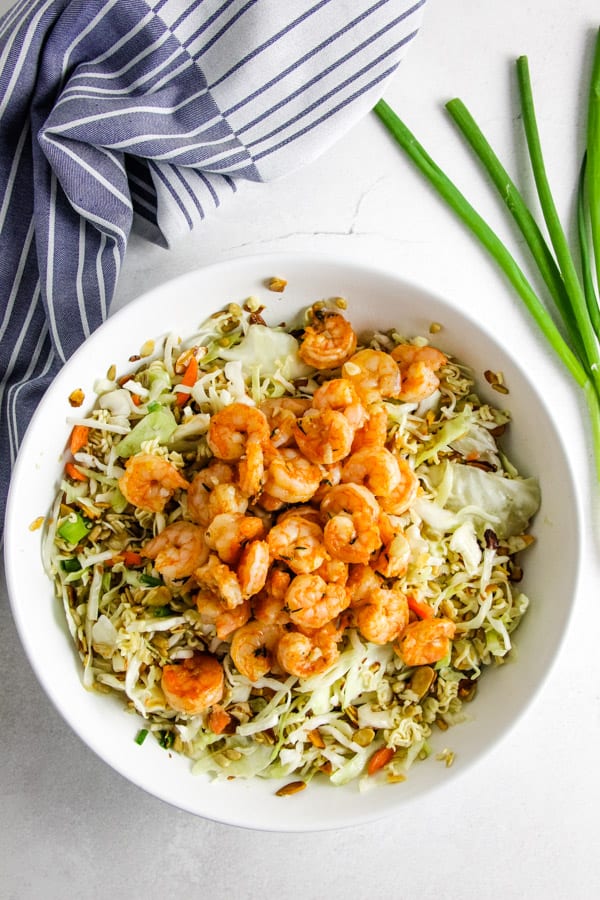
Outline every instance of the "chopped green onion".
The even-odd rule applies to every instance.
[[[152,587],[154,587],[162,585],[162,579],[156,577],[145,573],[142,573],[139,577],[140,582],[145,585]]]
[[[141,746],[145,740],[148,734],[148,729],[144,729],[139,730],[134,740],[137,744]]]
[[[159,745],[165,749],[169,749],[174,745],[175,736],[172,731],[162,730],[164,731],[159,732],[159,736],[158,739]]]
[[[88,533],[92,527],[90,522],[77,512],[73,518],[70,517],[65,520],[57,530],[58,535],[70,544],[75,545],[79,543]]]
[[[173,615],[173,611],[169,605],[164,605],[162,606],[157,606],[152,609],[153,616],[159,618],[166,618]]]
[[[72,557],[61,561],[61,567],[64,571],[69,572],[75,572],[80,571],[82,567],[79,561],[76,557]]]

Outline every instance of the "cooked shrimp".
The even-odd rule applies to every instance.
[[[249,599],[244,599],[242,603],[233,609],[229,609],[220,597],[211,591],[202,590],[197,593],[195,599],[197,608],[203,622],[214,624],[217,636],[220,640],[225,640],[251,618],[251,607]]]
[[[309,520],[299,515],[290,515],[278,522],[270,531],[267,537],[268,546],[272,557],[282,561],[297,574],[306,574],[312,572],[320,566],[328,556],[323,541],[323,530],[317,522]]]
[[[363,637],[370,642],[378,644],[385,644],[394,640],[402,633],[408,624],[409,612],[406,596],[399,591],[381,587],[376,589],[356,610],[355,615],[356,624]]]
[[[297,444],[301,451],[311,462],[321,464],[332,464],[345,458],[350,452],[354,435],[354,430],[342,412],[333,409],[315,410],[311,409],[302,418],[298,420],[294,428],[294,436]]]
[[[302,574],[295,577],[292,581],[285,595],[286,605],[291,619],[295,624],[305,628],[320,628],[337,617],[349,605],[350,597],[343,585],[328,583],[317,574]]]
[[[238,469],[239,488],[244,495],[248,497],[253,497],[259,493],[263,484],[265,473],[265,461],[264,457],[263,446],[257,437],[252,436],[246,441],[245,452],[239,462]]]
[[[241,590],[244,599],[254,596],[264,587],[269,570],[270,562],[269,546],[266,541],[254,540],[244,547],[237,569],[237,575]]]
[[[364,424],[367,418],[367,412],[360,399],[353,385],[349,380],[342,378],[328,380],[318,388],[313,395],[312,404],[313,408],[322,410],[327,409],[337,410],[343,414],[353,429],[358,429]]]
[[[321,512],[330,517],[324,528],[324,541],[326,549],[332,557],[347,563],[368,563],[372,553],[381,546],[381,538],[377,523],[380,513],[380,507],[373,493],[366,487],[352,483],[334,486],[326,494],[321,504]]]
[[[235,632],[231,642],[230,653],[235,666],[240,673],[254,683],[268,673],[272,668],[274,659],[273,655],[282,631],[279,626],[267,625],[257,621],[250,621]]]
[[[409,542],[401,528],[393,526],[389,516],[383,514],[378,522],[384,546],[372,564],[376,571],[386,578],[397,578],[406,573],[411,558],[411,548]]]
[[[344,378],[350,380],[361,399],[367,405],[379,402],[383,398],[393,398],[399,396],[401,387],[401,379],[398,367],[389,354],[383,351],[371,349],[363,349],[353,355],[344,365],[342,371]]]
[[[272,568],[268,574],[264,589],[253,599],[253,607],[255,618],[263,624],[274,625],[286,625],[291,621],[285,605],[285,595],[291,581],[291,574],[280,569]]]
[[[270,398],[262,402],[259,408],[266,415],[270,430],[270,439],[273,447],[278,448],[289,446],[293,441],[293,431],[297,417],[302,416],[311,405],[310,398],[284,398]]]
[[[345,460],[342,468],[341,479],[343,483],[353,483],[365,486],[376,496],[386,496],[397,487],[401,479],[399,467],[396,457],[386,447],[366,447],[353,453]]]
[[[198,567],[203,565],[208,558],[209,550],[205,539],[203,530],[197,525],[184,521],[177,521],[168,525],[142,548],[142,554],[153,560],[155,568],[165,577],[171,579],[190,577]]]
[[[264,534],[264,526],[262,520],[255,516],[245,515],[241,513],[223,513],[213,519],[206,531],[206,541],[211,550],[215,550],[222,561],[230,565],[236,565],[240,558],[244,545],[251,541],[262,538]]]
[[[340,629],[336,628],[332,621],[322,628],[311,632],[289,631],[283,633],[277,645],[277,660],[282,669],[286,672],[300,678],[308,678],[313,675],[320,674],[330,668],[336,661],[339,656],[338,642],[342,639]]]
[[[381,545],[381,538],[378,526],[370,517],[358,514],[350,515],[340,512],[329,519],[324,528],[324,540],[325,548],[332,557],[347,563],[368,563],[371,556]]]
[[[196,523],[204,526],[208,525],[209,521],[217,513],[209,509],[209,500],[212,490],[217,486],[223,484],[231,484],[234,480],[234,471],[231,466],[219,460],[213,460],[208,466],[196,473],[189,487],[187,494],[187,515]],[[218,512],[233,511],[226,509],[222,509]]]
[[[215,591],[224,602],[228,609],[232,609],[242,604],[244,600],[236,573],[220,560],[216,554],[210,554],[208,560],[194,572],[194,577],[199,586]]]
[[[212,654],[200,653],[176,663],[166,664],[162,670],[161,685],[167,704],[178,712],[191,715],[198,715],[220,701],[224,692],[224,671],[219,661]]]
[[[380,403],[370,404],[367,410],[368,418],[361,428],[356,431],[352,447],[352,453],[367,447],[379,447],[385,445],[387,438],[388,414],[384,405]]]
[[[341,479],[342,461],[329,465],[321,465],[322,478],[319,486],[311,499],[312,503],[320,503],[330,488],[340,483]]]
[[[338,559],[326,559],[314,572],[324,579],[328,583],[338,584],[344,586],[348,582],[349,572],[348,564]]]
[[[357,340],[356,335],[349,322],[341,315],[333,311],[313,309],[313,324],[306,327],[299,350],[300,357],[305,363],[318,369],[325,369],[334,368],[340,365],[355,352]]]
[[[321,523],[321,515],[318,508],[309,504],[302,504],[298,505],[295,505],[280,512],[277,518],[277,524],[292,516],[299,516],[310,521],[315,522],[320,525]]]
[[[225,407],[212,416],[207,436],[208,445],[214,455],[221,460],[230,461],[238,460],[245,454],[247,441],[251,438],[261,446],[267,446],[269,439],[269,426],[265,414],[255,407],[238,402]]]
[[[233,514],[244,514],[248,507],[248,499],[236,485],[232,483],[217,484],[208,495],[208,501],[207,505],[208,509],[209,517],[208,521],[202,524],[208,525],[216,516],[226,513]]]
[[[322,513],[327,516],[334,516],[342,512],[352,516],[356,514],[375,521],[380,517],[380,507],[378,501],[374,495],[367,487],[351,483],[335,485],[329,489],[321,502],[320,508]]]
[[[267,470],[264,488],[268,495],[289,503],[304,503],[312,498],[319,487],[322,475],[321,468],[307,459],[295,448],[283,448],[272,459]]]
[[[395,488],[386,495],[378,498],[383,511],[389,514],[396,515],[401,515],[411,507],[416,498],[419,484],[418,479],[407,460],[401,457],[396,456],[400,477],[400,481]]]
[[[118,482],[120,490],[128,502],[137,507],[152,512],[161,512],[177,489],[186,489],[190,486],[174,465],[162,457],[147,453],[138,453],[128,458],[125,464],[125,472]]]
[[[379,589],[383,587],[383,580],[369,565],[363,564],[358,564],[351,567],[348,579],[346,585],[350,593],[350,601],[352,607],[358,607]]]
[[[456,627],[454,622],[446,617],[424,619],[410,623],[405,629],[394,649],[407,666],[419,666],[434,663],[446,657],[450,650],[451,641],[454,636]]]
[[[399,398],[408,402],[419,402],[433,394],[439,385],[439,379],[435,373],[447,362],[447,358],[442,352],[431,346],[418,347],[412,344],[399,344],[391,353],[392,358],[397,361],[400,369],[402,386]]]
[[[261,509],[268,513],[280,511],[285,505],[285,501],[271,495],[264,489],[256,500],[256,502]]]

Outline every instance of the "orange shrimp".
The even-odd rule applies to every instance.
[[[196,595],[195,599],[197,608],[203,622],[214,624],[217,636],[220,640],[226,640],[239,628],[248,622],[251,616],[251,607],[249,599],[245,599],[233,609],[229,609],[220,597],[211,591],[201,590]]]
[[[266,541],[254,540],[246,545],[243,549],[237,569],[237,575],[243,599],[249,598],[259,593],[264,587],[269,570],[270,562],[269,546]]]
[[[409,618],[409,611],[406,596],[399,591],[380,587],[374,590],[355,611],[355,618],[358,629],[366,640],[378,644],[386,644],[396,639],[406,628]]]
[[[345,461],[342,468],[341,478],[342,482],[359,484],[368,487],[375,496],[386,496],[398,486],[401,478],[397,459],[386,447],[366,447],[351,454]]]
[[[267,625],[286,625],[291,621],[285,605],[285,595],[291,581],[291,574],[280,569],[271,568],[266,581],[264,589],[253,599],[253,609],[255,618],[260,622]]]
[[[291,620],[296,624],[304,628],[320,628],[337,617],[342,611],[348,607],[350,598],[349,594],[343,586],[339,584],[328,583],[318,575],[312,574],[305,574],[294,577],[286,593],[285,599]]]
[[[306,519],[299,515],[290,515],[277,523],[270,531],[267,537],[268,546],[273,557],[282,561],[297,574],[304,574],[312,572],[322,564],[327,556],[323,540],[323,530],[317,522]]]
[[[271,460],[268,466],[264,488],[267,494],[286,503],[304,503],[312,498],[319,487],[321,480],[322,472],[320,467],[306,458],[295,448],[282,448]]]
[[[393,358],[387,352],[367,348],[356,353],[345,363],[342,370],[344,378],[350,380],[363,402],[367,405],[378,402],[383,398],[394,398],[399,396],[401,387],[401,379],[399,370]]]
[[[399,365],[401,376],[402,386],[399,398],[408,402],[419,402],[434,393],[439,386],[439,379],[435,373],[448,362],[447,357],[439,350],[431,346],[424,346],[420,347],[409,343],[397,345],[391,352],[391,356]]]
[[[212,654],[200,653],[176,663],[166,664],[162,670],[161,686],[167,703],[170,707],[178,712],[190,715],[198,715],[220,701],[224,692],[224,671],[219,661]]]
[[[388,415],[387,411],[384,405],[380,403],[370,404],[367,410],[368,414],[368,418],[361,428],[356,431],[352,447],[353,453],[366,447],[383,447],[387,439]]]
[[[299,350],[299,356],[307,364],[320,370],[334,368],[340,365],[355,352],[357,341],[357,337],[349,321],[340,314],[330,310],[312,308],[313,324],[306,326]]]
[[[280,638],[277,647],[277,660],[282,670],[302,679],[324,672],[334,664],[339,656],[338,644],[342,637],[341,630],[331,622],[319,629],[303,631],[297,630],[284,632]]]
[[[256,516],[246,515],[242,513],[223,513],[213,519],[206,531],[206,541],[211,550],[215,550],[222,561],[230,565],[237,565],[244,547],[249,541],[260,539],[264,536],[265,529],[262,520]]]
[[[156,536],[149,541],[142,549],[141,554],[153,560],[155,567],[165,578],[174,579],[191,576],[198,567],[203,565],[208,558],[209,552],[202,529],[193,523],[182,521],[177,521],[167,526]]]
[[[235,632],[232,639],[230,650],[232,659],[238,671],[252,682],[256,682],[270,671],[273,665],[275,652],[281,633],[280,626],[266,625],[257,621],[250,621]]]
[[[311,409],[297,422],[294,428],[294,436],[297,444],[304,456],[313,463],[330,465],[344,459],[350,452],[354,436],[354,430],[343,413],[332,409],[317,410]]]
[[[313,408],[322,410],[327,409],[337,410],[343,414],[353,429],[358,429],[364,424],[367,418],[367,412],[351,382],[343,378],[328,380],[316,390],[313,396],[312,404]]]
[[[246,444],[250,438],[262,446],[268,446],[270,430],[266,416],[257,408],[246,404],[237,402],[223,408],[212,416],[207,436],[208,445],[215,457],[222,460],[231,461],[239,460],[246,451]]]
[[[406,627],[394,649],[408,667],[426,665],[437,662],[448,655],[456,628],[455,623],[450,619],[443,617],[433,617],[412,622]]]
[[[192,521],[203,526],[207,526],[211,519],[219,512],[228,512],[234,510],[227,508],[211,509],[209,503],[213,490],[220,485],[233,486],[234,472],[233,467],[219,460],[213,460],[210,464],[196,474],[192,480],[187,493],[187,514]],[[240,509],[236,511],[245,511],[245,509]]]
[[[400,480],[396,487],[387,494],[378,498],[382,510],[387,513],[393,515],[401,515],[409,509],[413,504],[417,496],[419,483],[416,475],[407,460],[400,456],[396,456]]]
[[[236,573],[220,560],[216,554],[210,554],[206,563],[194,571],[194,578],[199,586],[216,592],[223,601],[228,609],[233,609],[243,603],[242,591]]]
[[[118,481],[119,488],[127,501],[138,508],[153,512],[158,512],[162,511],[177,489],[187,490],[189,483],[183,477],[174,465],[162,457],[148,453],[138,453],[128,458],[125,464],[125,472]]]

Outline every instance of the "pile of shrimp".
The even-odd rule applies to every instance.
[[[427,441],[439,406],[441,422],[459,398],[471,397],[472,383],[443,352],[422,339],[409,342],[392,332],[361,342],[341,310],[319,303],[310,308],[298,336],[298,355],[310,375],[288,385],[280,397],[261,390],[211,405],[192,394],[167,393],[162,403],[173,410],[176,421],[206,419],[204,429],[181,451],[149,440],[125,460],[118,458],[119,437],[91,428],[76,452],[82,479],[65,478],[54,510],[57,524],[83,510],[91,528],[76,548],[59,542],[54,581],[82,659],[85,686],[122,692],[158,736],[198,761],[213,744],[238,754],[240,728],[284,691],[295,692],[300,708],[319,676],[330,676],[354,651],[385,679],[377,700],[399,712],[395,726],[359,727],[359,714],[340,708],[330,756],[322,755],[319,728],[310,731],[306,766],[322,771],[345,762],[338,740],[372,742],[376,758],[388,771],[423,747],[434,721],[445,727],[459,708],[458,689],[471,694],[485,650],[465,635],[464,617],[476,616],[478,583],[464,584],[464,601],[443,599],[437,571],[421,575],[424,544],[417,505],[430,488],[415,472],[419,441]],[[499,557],[498,602],[520,609],[509,593],[506,557]],[[253,743],[283,741],[284,725],[254,734]],[[222,370],[203,362],[200,355],[200,377],[216,378]],[[131,383],[144,399],[144,365]],[[165,349],[165,370],[181,374],[171,355]],[[398,415],[412,415],[410,427],[398,426]],[[99,463],[86,472],[85,460]],[[456,577],[450,564],[444,577]],[[99,403],[98,417],[109,415]],[[189,348],[181,365],[189,365]]]
[[[257,406],[237,401],[212,415],[207,437],[212,460],[188,482],[171,462],[154,454],[140,453],[129,458],[118,486],[131,505],[156,514],[175,498],[181,514],[140,549],[165,582],[186,578],[202,621],[213,626],[217,638],[228,645],[230,657],[238,672],[254,683],[269,673],[307,678],[328,670],[337,661],[347,628],[356,628],[364,639],[375,644],[391,644],[406,666],[430,665],[447,656],[455,627],[449,618],[411,613],[408,597],[398,585],[409,564],[412,551],[401,522],[418,493],[418,480],[409,462],[388,438],[387,400],[422,401],[439,387],[438,371],[448,362],[441,350],[399,343],[391,352],[367,348],[357,350],[357,337],[349,321],[339,312],[315,309],[298,351],[302,360],[319,372],[337,371],[338,377],[324,378],[312,395],[265,400]],[[161,684],[166,703],[177,712],[196,716],[215,708],[226,696],[226,681],[222,663],[212,654],[198,651],[193,657],[163,666]]]

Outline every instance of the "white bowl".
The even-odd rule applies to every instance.
[[[185,275],[144,295],[112,316],[69,361],[49,389],[28,430],[14,470],[7,510],[5,536],[6,572],[13,613],[24,648],[42,686],[64,718],[93,751],[130,781],[177,807],[216,821],[259,829],[305,831],[359,824],[397,811],[433,788],[440,789],[503,737],[527,707],[549,671],[567,623],[579,567],[580,514],[568,459],[548,406],[517,361],[478,324],[451,305],[390,273],[338,260],[304,255],[281,254],[238,259]],[[312,782],[308,790],[286,798],[275,797],[276,784],[268,780],[219,782],[191,774],[189,760],[164,751],[150,739],[140,748],[133,739],[139,726],[116,698],[87,692],[82,688],[80,666],[51,584],[41,566],[40,531],[30,531],[30,524],[50,508],[61,471],[60,459],[70,429],[65,420],[73,411],[67,399],[72,390],[81,387],[91,402],[94,381],[114,363],[119,371],[126,371],[129,357],[148,339],[174,330],[185,337],[209,314],[231,301],[241,301],[255,294],[267,305],[266,318],[275,324],[318,299],[341,295],[349,300],[348,314],[356,328],[397,326],[405,335],[426,334],[432,320],[444,324],[437,344],[475,369],[480,395],[511,410],[513,421],[506,447],[523,474],[539,476],[543,503],[534,525],[537,543],[524,557],[525,578],[522,586],[532,604],[515,636],[518,660],[483,675],[475,701],[468,706],[470,720],[433,739],[434,750],[449,746],[456,754],[452,769],[431,758],[412,767],[407,781],[359,793],[355,783],[338,788]],[[503,372],[510,391],[505,404],[480,375],[487,369]],[[288,285],[283,295],[267,291],[264,280],[272,276],[286,277]]]

